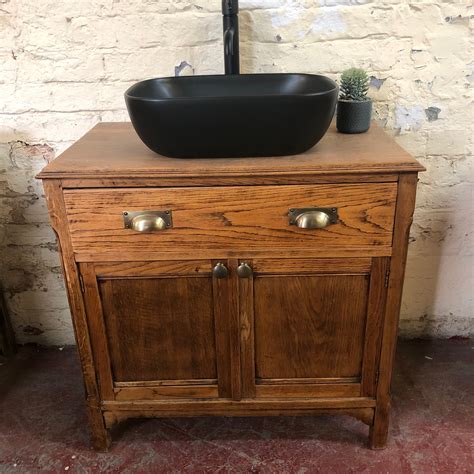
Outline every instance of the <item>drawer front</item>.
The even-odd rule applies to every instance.
[[[76,254],[102,254],[123,252],[122,258],[135,254],[150,252],[190,255],[199,250],[212,249],[213,253],[230,251],[242,253],[256,251],[306,250],[336,254],[340,251],[365,250],[377,249],[381,255],[391,247],[397,189],[397,183],[366,183],[362,184],[273,186],[191,188],[119,188],[84,190],[65,190],[64,195],[73,247]],[[124,227],[123,211],[172,211],[172,227],[151,233],[143,233]],[[289,223],[289,208],[337,208],[338,220],[325,228],[303,229]]]

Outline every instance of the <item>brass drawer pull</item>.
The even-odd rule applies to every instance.
[[[123,211],[124,225],[125,229],[131,229],[137,232],[146,233],[160,232],[172,227],[172,212],[168,210],[164,211]]]
[[[336,223],[338,218],[337,208],[304,208],[300,209],[290,209],[288,214],[289,218],[289,224],[304,229],[322,229]]]

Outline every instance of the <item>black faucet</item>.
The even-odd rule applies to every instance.
[[[222,0],[222,7],[224,30],[224,44],[225,66],[225,75],[231,75],[240,74],[239,34],[238,13],[239,9],[238,0]]]

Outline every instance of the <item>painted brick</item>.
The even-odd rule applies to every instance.
[[[473,17],[472,2],[463,0],[422,0],[415,2],[388,0],[241,0],[241,48],[243,72],[297,72],[322,73],[336,79],[344,68],[355,66],[366,67],[372,79],[371,95],[375,101],[374,118],[406,149],[426,165],[428,172],[421,175],[415,222],[411,235],[410,254],[401,321],[402,336],[449,336],[473,334],[473,276],[473,170],[472,85],[473,81],[472,38]],[[41,184],[33,178],[42,167],[99,122],[128,120],[122,93],[133,83],[144,78],[182,74],[214,74],[223,72],[221,5],[219,0],[82,0],[70,3],[48,0],[0,0],[0,268],[8,304],[19,341],[62,344],[74,341],[54,235],[50,229]]]

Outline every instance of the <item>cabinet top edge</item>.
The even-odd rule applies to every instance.
[[[310,150],[300,155],[281,157],[202,159],[181,159],[164,157],[151,151],[139,140],[130,123],[101,123],[97,125],[57,158],[50,163],[37,175],[37,179],[98,178],[176,178],[209,177],[292,176],[335,174],[357,174],[419,172],[426,170],[423,166],[397,144],[395,140],[374,123],[368,133],[357,135],[346,135],[338,133],[333,124],[322,141]]]

